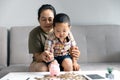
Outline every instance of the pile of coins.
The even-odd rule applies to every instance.
[[[52,77],[48,75],[43,77],[44,78],[34,78],[37,80],[89,80],[84,77],[84,76],[77,73],[65,73],[63,74],[58,75],[60,76],[56,76]]]

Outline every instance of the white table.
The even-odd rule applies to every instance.
[[[42,75],[51,74],[49,72],[11,72],[7,74],[7,75],[0,79],[1,80],[37,80],[33,78],[37,77],[39,78],[42,77],[44,76]],[[104,70],[102,71],[77,71],[77,73],[85,75],[88,74],[98,74],[104,77],[105,77],[105,73],[108,71]],[[116,70],[114,70],[113,73],[115,78],[113,79],[116,80],[120,80],[120,71]],[[65,72],[60,72],[63,73]]]

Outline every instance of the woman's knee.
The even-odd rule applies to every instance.
[[[30,72],[35,72],[35,63],[34,62],[30,64],[29,69]]]
[[[41,63],[35,62],[34,62],[30,64],[29,70],[32,72],[44,72],[48,71],[48,68],[46,64],[42,62]]]

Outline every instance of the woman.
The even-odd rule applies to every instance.
[[[46,5],[42,5],[39,9],[38,14],[38,20],[40,24],[40,25],[36,27],[30,32],[29,39],[29,53],[32,53],[33,55],[33,61],[30,65],[30,71],[35,72],[39,72],[48,71],[48,67],[46,63],[44,62],[49,62],[53,56],[52,54],[44,52],[44,48],[45,40],[47,39],[48,35],[48,33],[52,32],[53,30],[52,31],[53,27],[53,21],[54,17],[56,14],[56,12],[53,6],[48,4],[44,4]],[[80,50],[79,52],[78,48],[75,50],[73,50],[71,51],[72,55],[73,56],[77,58],[78,58],[80,54]]]

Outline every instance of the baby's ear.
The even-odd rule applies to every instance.
[[[71,29],[71,25],[69,25],[70,30]]]
[[[69,28],[70,27],[72,26],[68,24]]]

